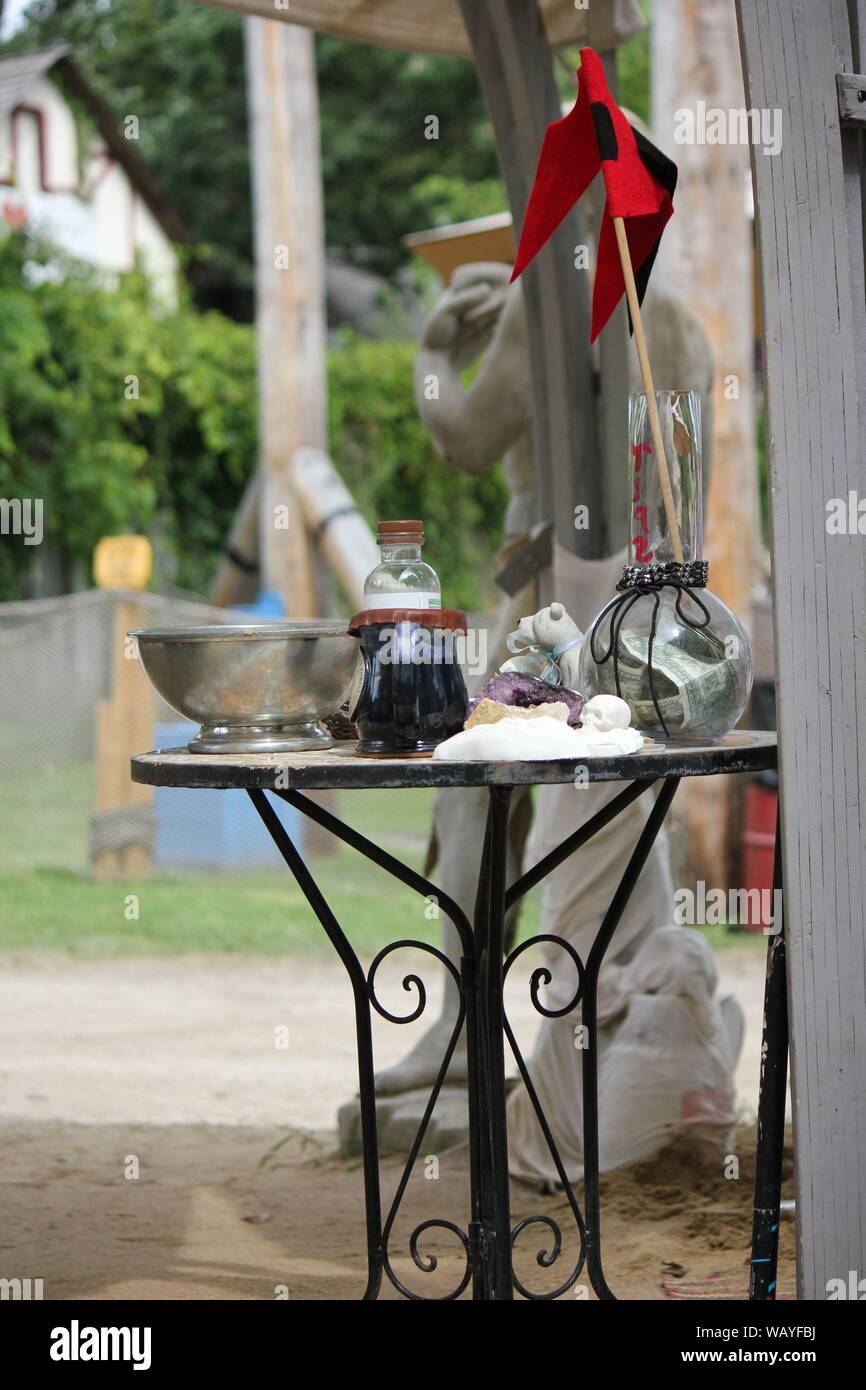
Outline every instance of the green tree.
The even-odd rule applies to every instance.
[[[257,456],[254,331],[214,311],[199,313],[184,302],[171,312],[152,303],[143,274],[125,275],[114,289],[100,284],[93,272],[18,232],[0,240],[0,497],[43,498],[44,536],[61,560],[67,588],[89,583],[93,548],[103,535],[132,530],[159,538],[163,565],[157,576],[205,593],[237,503]],[[413,345],[347,337],[328,353],[331,455],[372,525],[382,515],[416,515],[425,519],[431,560],[440,572],[447,603],[474,608],[494,599],[493,564],[506,492],[498,469],[481,479],[458,474],[438,457],[416,411],[413,390]],[[34,549],[15,536],[0,540],[0,599],[26,596]]]
[[[5,51],[21,51],[60,42],[69,44],[78,63],[120,121],[130,113],[139,117],[139,153],[182,218],[197,252],[196,282],[207,293],[216,282],[230,282],[242,291],[251,288],[251,212],[242,19],[237,14],[180,0],[35,0],[26,10],[26,22],[5,47]]]
[[[494,556],[500,540],[507,490],[499,468],[479,477],[460,473],[441,459],[419,417],[413,395],[414,344],[379,342],[349,336],[328,355],[328,377],[331,456],[372,527],[379,518],[410,516],[424,519],[426,536],[425,555],[441,577],[444,605],[474,609],[494,604],[496,598]]]
[[[472,62],[355,44],[321,35],[317,44],[321,113],[322,157],[328,244],[355,255],[360,251],[374,268],[389,274],[406,259],[400,238],[412,231],[506,207],[492,131]]]
[[[251,282],[251,211],[242,18],[236,14],[179,0],[32,0],[23,29],[5,46],[8,52],[59,42],[69,43],[86,74],[120,120],[129,113],[139,115],[141,155],[184,220],[197,251],[196,284],[207,292],[220,277],[247,291]],[[321,36],[317,38],[327,239],[329,246],[362,259],[373,268],[388,273],[407,261],[400,239],[411,230],[505,206],[491,130],[473,66],[469,61],[417,55]],[[438,120],[438,139],[430,139],[429,115]]]
[[[6,47],[14,51],[61,41],[71,44],[77,60],[120,120],[130,112],[140,117],[140,152],[187,225],[197,253],[192,275],[201,302],[216,303],[237,315],[249,314],[251,279],[251,211],[242,18],[235,13],[178,0],[32,0],[22,29]],[[408,53],[319,35],[316,43],[321,119],[327,245],[389,276],[408,261],[401,240],[409,232],[506,208],[491,125],[471,61]],[[646,30],[619,50],[621,100],[647,120],[649,103],[649,48]],[[556,64],[562,100],[573,94],[573,54],[567,51]]]
[[[255,365],[252,330],[215,312],[200,315],[183,303],[176,311],[162,312],[150,302],[146,280],[139,273],[124,277],[116,290],[100,286],[91,272],[17,232],[0,241],[0,496],[43,498],[45,541],[58,552],[68,586],[88,582],[92,549],[102,535],[128,530],[160,534],[175,555],[177,582],[196,591],[205,587],[238,497],[256,458]],[[11,597],[26,594],[33,548],[7,537],[0,548],[0,595]]]

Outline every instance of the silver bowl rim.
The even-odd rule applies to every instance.
[[[142,642],[178,643],[212,641],[267,641],[335,636],[350,637],[346,624],[330,620],[310,620],[303,622],[286,622],[270,624],[218,624],[206,626],[183,628],[164,628],[131,630],[128,635]]]

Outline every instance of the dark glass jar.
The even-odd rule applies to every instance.
[[[359,753],[371,756],[426,756],[445,739],[462,730],[468,711],[468,695],[461,666],[462,649],[466,633],[466,614],[456,610],[423,610],[406,608],[385,612],[373,609],[355,615],[348,629],[361,643],[356,679],[350,699],[350,714],[360,734]]]

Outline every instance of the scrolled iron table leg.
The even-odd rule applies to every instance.
[[[385,851],[306,796],[290,790],[274,789],[274,793],[427,899],[433,894],[458,931],[464,954],[459,972],[443,953],[425,941],[396,940],[379,951],[366,973],[297,849],[262,790],[248,792],[269,833],[346,968],[353,988],[356,1026],[368,1256],[368,1280],[364,1299],[377,1298],[384,1274],[403,1296],[414,1301],[427,1301],[432,1297],[410,1288],[395,1269],[390,1256],[389,1243],[398,1212],[461,1031],[467,1025],[469,1065],[478,1071],[478,1046],[475,945],[472,929],[459,906],[426,878]],[[430,954],[454,976],[460,998],[459,1011],[429,1098],[384,1221],[382,1217],[371,1022],[371,1009],[393,1024],[408,1024],[423,1014],[427,997],[423,981],[414,972],[403,977],[404,989],[416,994],[417,1004],[404,1015],[396,1015],[382,1005],[376,994],[376,973],[384,958],[406,947]],[[453,1221],[435,1217],[421,1222],[409,1235],[409,1253],[416,1268],[429,1275],[438,1267],[437,1256],[425,1253],[420,1242],[430,1230],[446,1231],[459,1240],[466,1263],[462,1275],[448,1292],[434,1297],[442,1302],[459,1297],[474,1276],[478,1288],[485,1275],[485,1250],[481,1235],[479,1195],[484,1189],[479,1177],[483,1147],[479,1141],[482,1129],[478,1122],[479,1093],[477,1086],[470,1098],[470,1161],[473,1185],[472,1220],[466,1233]]]
[[[570,1276],[556,1290],[537,1294],[512,1275],[515,1286],[526,1299],[546,1300],[560,1296],[575,1284],[585,1264],[594,1291],[602,1299],[615,1299],[607,1283],[602,1264],[599,1191],[597,1011],[598,976],[606,952],[661,827],[680,781],[675,777],[664,781],[594,939],[585,967],[574,949],[564,939],[543,934],[522,942],[505,961],[505,975],[517,957],[531,946],[544,942],[559,945],[572,959],[577,971],[577,987],[571,999],[559,1010],[550,1010],[540,1002],[539,985],[551,982],[547,965],[533,972],[530,989],[534,1006],[544,1017],[561,1017],[582,1005],[581,1017],[589,1045],[582,1050],[585,1211],[581,1211],[526,1064],[506,1016],[502,1014],[506,1033],[579,1232],[581,1245],[578,1260]],[[509,888],[504,898],[506,908],[546,876],[654,784],[634,783],[618,794],[605,807],[534,866]],[[535,1261],[544,1268],[551,1268],[562,1252],[561,1230],[551,1217],[524,1217],[512,1233],[512,1244],[529,1226],[544,1225],[553,1239],[552,1250],[539,1250]]]
[[[783,911],[775,907],[781,902],[782,876],[780,823],[777,816],[774,868],[774,929],[768,943],[758,1111],[755,1188],[749,1297],[751,1301],[774,1301],[776,1297],[779,1223],[784,1144],[787,1079],[788,1028],[786,964]]]
[[[612,1300],[616,1297],[608,1285],[602,1265],[599,1172],[598,1106],[597,991],[599,973],[606,951],[664,820],[679,783],[678,779],[671,779],[664,782],[593,943],[586,964],[582,1008],[582,1021],[586,1030],[587,1044],[582,1054],[583,1096],[585,1212],[587,1271],[594,1290],[601,1299]]]
[[[481,1261],[475,1296],[494,1302],[513,1299],[511,1253],[510,1192],[506,1114],[503,985],[503,948],[505,924],[507,833],[511,787],[493,787],[490,791],[488,812],[474,920],[479,1042],[474,1067],[470,1066],[470,1084],[478,1096],[479,1186],[478,1197],[481,1216]]]
[[[378,1297],[383,1273],[381,1202],[371,1023],[366,976],[356,955],[296,848],[263,792],[252,790],[248,794],[284,860],[294,875],[347,971],[353,992],[356,1033],[365,1198],[368,1277],[363,1299],[368,1301]]]

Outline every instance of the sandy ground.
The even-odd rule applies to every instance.
[[[351,998],[339,964],[330,960],[199,957],[85,961],[52,956],[8,958],[0,964],[0,1118],[3,1132],[0,1277],[43,1278],[45,1298],[275,1298],[354,1298],[364,1284],[363,1210],[359,1164],[340,1160],[333,1151],[335,1111],[355,1090]],[[724,1274],[721,1295],[745,1294],[750,1223],[753,1126],[742,1128],[740,1180],[697,1173],[687,1155],[675,1151],[605,1180],[603,1203],[609,1280],[626,1297],[662,1297],[662,1265],[669,1261],[688,1269],[678,1288],[711,1274]],[[403,1256],[411,1226],[432,1215],[466,1223],[465,1153],[458,1149],[441,1156],[437,1180],[414,1175],[392,1241],[396,1267],[422,1291],[443,1294],[461,1278],[455,1237],[431,1232],[426,1249],[441,1256],[436,1274],[423,1275]],[[762,955],[735,947],[718,956],[722,987],[738,993],[749,1020],[738,1084],[744,1117],[753,1114],[756,1094],[763,976]],[[518,1274],[538,1290],[553,1286],[533,1257],[549,1237],[541,1226],[521,1237]],[[568,1212],[561,1198],[542,1198],[516,1185],[513,1215],[550,1212],[568,1229]],[[376,1022],[376,1064],[385,1066],[406,1051],[410,1030]],[[509,1007],[519,1038],[528,1047],[536,1021],[527,999],[516,991]],[[409,961],[403,958],[385,979],[384,1002],[406,1009],[400,981]],[[784,1227],[780,1286],[792,1288],[792,1230]],[[383,1190],[387,1199],[399,1179],[398,1163],[384,1164]],[[568,1236],[558,1272],[576,1246]]]

